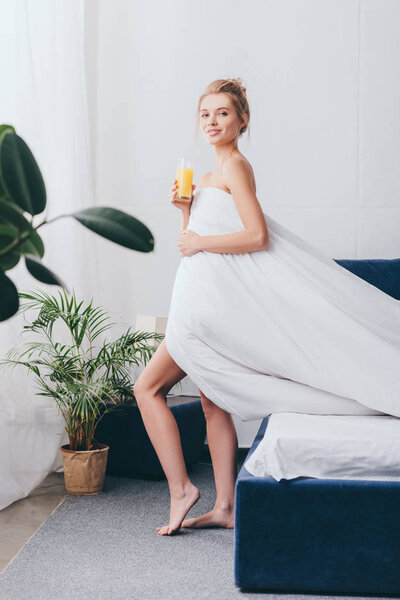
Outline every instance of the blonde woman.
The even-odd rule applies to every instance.
[[[146,429],[166,475],[171,498],[169,524],[156,529],[159,535],[173,535],[182,527],[233,527],[237,440],[232,414],[243,421],[260,419],[274,412],[297,412],[313,414],[400,414],[400,303],[344,268],[264,213],[257,197],[255,177],[250,163],[238,149],[238,139],[248,129],[250,114],[245,87],[240,79],[221,79],[211,82],[198,101],[197,127],[215,151],[216,169],[200,178],[189,205],[176,200],[176,180],[170,188],[170,201],[182,211],[182,227],[178,245],[182,258],[177,272],[170,305],[166,335],[134,386],[134,391]],[[216,486],[216,501],[212,510],[198,517],[185,519],[187,513],[200,497],[200,490],[189,480],[184,461],[177,424],[166,402],[166,393],[187,374],[198,387],[207,424],[207,435]]]

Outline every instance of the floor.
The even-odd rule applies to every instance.
[[[42,483],[30,493],[27,497],[17,501],[0,511],[0,572],[4,570],[9,563],[24,545],[28,541],[63,500],[66,494],[64,484],[64,473],[50,473]]]
[[[45,521],[48,516],[55,510],[64,499],[66,495],[64,484],[64,473],[50,473],[43,482],[26,497],[13,503],[4,509],[0,511],[0,572],[4,570],[25,544],[35,533]],[[238,472],[248,452],[248,448],[238,448]],[[210,464],[211,460],[207,444],[205,444],[201,461]],[[168,405],[173,404],[175,399],[169,398]]]

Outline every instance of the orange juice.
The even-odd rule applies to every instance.
[[[179,159],[177,169],[176,176],[177,182],[176,199],[183,201],[190,201],[192,196],[193,170],[193,164],[189,161],[183,159]]]

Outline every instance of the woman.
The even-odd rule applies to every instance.
[[[237,440],[232,414],[245,421],[262,418],[274,412],[298,412],[316,414],[391,414],[400,417],[400,302],[351,273],[263,212],[256,195],[255,178],[250,164],[237,148],[238,137],[248,128],[250,113],[244,86],[239,79],[213,81],[200,98],[198,105],[199,126],[206,140],[215,150],[216,170],[202,177],[189,205],[175,201],[176,181],[171,188],[170,201],[182,210],[182,229],[178,244],[182,259],[176,275],[165,337],[133,388],[146,429],[157,453],[168,481],[171,497],[169,525],[156,529],[160,535],[171,535],[183,527],[233,527]],[[187,374],[198,387],[207,423],[207,433],[217,493],[214,509],[200,517],[183,520],[200,496],[200,492],[190,481],[185,466],[176,422],[165,401],[166,393]]]

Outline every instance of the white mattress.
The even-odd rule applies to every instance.
[[[400,418],[389,415],[319,415],[283,412],[270,415],[268,425],[264,436],[253,453],[243,465],[251,474],[261,477],[272,477],[277,480],[301,477],[310,477],[328,479],[350,479],[400,481]]]

